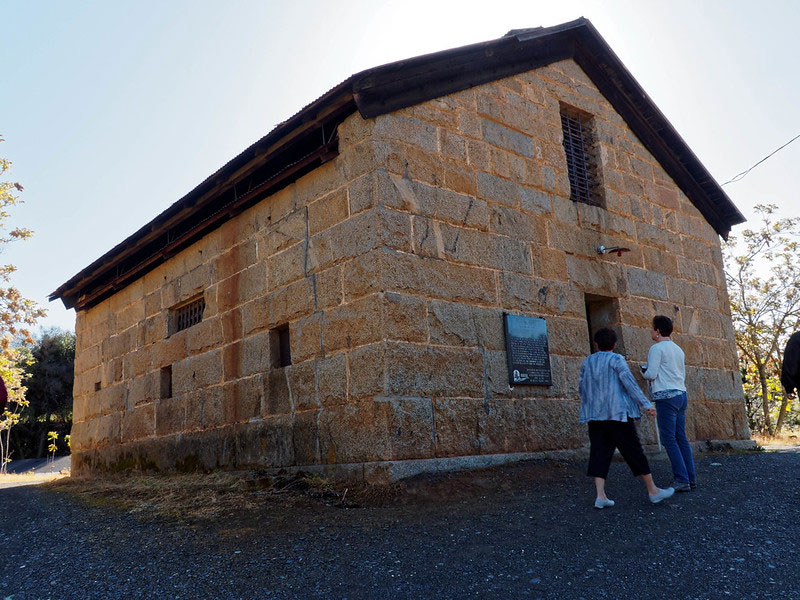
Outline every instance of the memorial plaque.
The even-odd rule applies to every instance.
[[[504,313],[507,357],[510,385],[552,385],[547,332],[545,319],[541,318],[516,315]]]

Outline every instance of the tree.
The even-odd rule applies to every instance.
[[[21,412],[18,425],[11,438],[12,447],[23,457],[44,457],[49,442],[48,434],[55,431],[57,440],[64,440],[69,433],[72,421],[72,411],[73,371],[76,338],[74,333],[53,328],[42,333],[32,348],[26,349],[22,367],[25,374],[27,404]],[[65,440],[62,445],[62,449],[68,451]]]
[[[23,385],[23,373],[20,363],[21,358],[19,349],[11,344],[16,340],[31,344],[32,340],[30,329],[45,312],[34,301],[24,298],[17,288],[11,285],[11,277],[16,269],[12,264],[0,265],[0,375],[4,378],[9,394],[9,402],[0,416],[0,472],[4,472],[9,458],[9,442],[10,430],[19,420],[20,413],[25,406],[25,389]],[[0,248],[10,242],[29,238],[33,234],[30,230],[23,228],[9,228],[7,222],[10,216],[9,210],[21,202],[15,192],[23,191],[22,185],[0,180]],[[8,159],[0,158],[0,179],[10,170],[11,163]],[[0,143],[4,139],[0,135]]]
[[[754,208],[762,220],[759,229],[742,231],[741,240],[731,237],[724,246],[725,271],[730,298],[732,318],[743,374],[745,395],[751,427],[772,434],[780,431],[788,413],[790,400],[780,384],[779,379],[783,348],[788,337],[800,324],[800,219],[794,218],[775,219],[776,205],[760,205]],[[777,415],[774,428],[772,422],[777,408]]]

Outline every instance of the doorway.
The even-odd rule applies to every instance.
[[[585,294],[586,316],[589,336],[588,341],[590,354],[596,350],[593,340],[594,334],[598,329],[605,327],[613,329],[618,337],[616,353],[625,354],[622,332],[619,306],[619,302],[617,298],[589,294]]]

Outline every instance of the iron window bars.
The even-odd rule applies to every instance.
[[[200,322],[202,318],[205,307],[205,299],[201,297],[183,305],[173,309],[170,321],[170,335],[188,328]]]
[[[580,202],[601,207],[602,201],[600,195],[596,190],[596,175],[595,162],[591,153],[593,145],[593,138],[589,123],[589,118],[569,112],[563,108],[560,112],[563,136],[563,145],[566,155],[568,174],[570,185],[570,199],[576,202]]]

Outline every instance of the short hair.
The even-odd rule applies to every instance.
[[[596,331],[594,335],[594,339],[600,351],[605,351],[612,350],[617,340],[617,336],[614,330],[609,328],[601,328]]]
[[[664,337],[669,337],[673,331],[673,324],[672,320],[668,317],[663,315],[657,315],[653,318],[652,327],[653,329],[659,331],[660,335]]]

